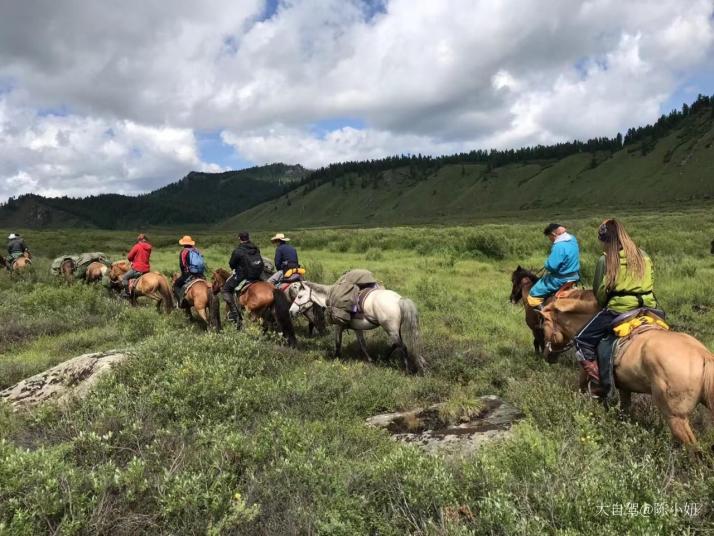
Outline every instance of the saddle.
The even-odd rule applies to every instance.
[[[374,291],[380,288],[378,284],[374,284],[374,285],[366,287],[360,290],[360,292],[356,294],[350,313],[352,318],[357,319],[364,319],[371,322],[368,318],[365,317],[364,310],[364,304],[368,296]]]
[[[178,291],[178,301],[181,307],[187,305],[185,302],[185,295],[197,282],[201,281],[206,282],[205,278],[194,276],[188,280]]]
[[[236,288],[235,292],[239,295],[241,295],[247,291],[256,281],[242,280]]]

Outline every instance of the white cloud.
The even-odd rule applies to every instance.
[[[52,115],[40,116],[30,110],[10,106],[7,97],[0,99],[0,178],[0,198],[31,192],[47,195],[65,195],[80,196],[104,192],[137,193],[165,184],[170,179],[181,177],[192,169],[217,170],[215,166],[205,164],[199,159],[196,140],[191,129],[141,125],[129,120],[109,120],[71,115],[62,116]]]
[[[200,3],[184,0],[172,2],[129,0],[122,2],[8,2],[0,19],[0,92],[7,81],[15,90],[5,100],[5,111],[24,118],[12,127],[11,144],[0,146],[0,195],[18,183],[47,189],[47,175],[56,175],[51,192],[83,192],[110,185],[137,192],[175,179],[186,171],[181,166],[202,166],[194,138],[197,130],[223,131],[225,140],[254,162],[286,160],[312,166],[335,160],[366,158],[406,152],[438,153],[475,148],[504,147],[607,135],[657,118],[663,104],[681,85],[712,66],[714,33],[713,0],[586,0],[510,0],[390,0],[376,13],[359,0],[283,0],[270,20],[257,20],[266,7],[262,0],[212,0]],[[358,118],[366,129],[340,128],[321,137],[309,125],[337,118]],[[35,110],[64,107],[72,114],[64,117],[34,117]],[[103,139],[99,133],[112,127],[115,139]]]

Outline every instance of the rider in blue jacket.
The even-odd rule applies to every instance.
[[[531,307],[540,307],[545,299],[554,294],[565,284],[571,282],[578,282],[580,278],[579,246],[576,238],[572,235],[560,224],[552,223],[545,228],[544,233],[553,244],[550,254],[544,263],[545,275],[536,282],[529,292],[528,303]]]

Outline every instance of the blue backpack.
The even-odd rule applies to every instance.
[[[189,250],[187,261],[188,271],[193,274],[203,274],[205,271],[205,262],[204,258],[200,252],[197,249],[193,248]]]

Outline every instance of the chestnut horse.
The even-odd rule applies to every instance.
[[[31,261],[32,256],[29,251],[25,251],[22,256],[18,258],[10,264],[10,260],[4,257],[0,256],[0,265],[14,272],[18,272],[23,270],[31,266],[32,262]]]
[[[206,280],[201,278],[197,278],[189,282],[183,298],[187,305],[184,309],[188,317],[191,318],[191,306],[195,310],[197,315],[203,322],[207,330],[212,327],[217,331],[221,330],[220,318],[219,299],[212,293],[212,288]],[[173,277],[173,284],[180,277],[181,273],[175,273]],[[181,302],[178,307],[181,307]]]
[[[148,272],[137,278],[133,291],[130,295],[130,301],[132,305],[137,305],[136,299],[141,296],[145,296],[157,302],[157,310],[160,311],[162,304],[166,313],[170,313],[174,306],[173,295],[167,278],[162,274],[158,272]],[[121,287],[121,278],[131,267],[129,260],[122,260],[113,263],[110,269],[109,276],[111,284],[115,289]]]
[[[101,281],[104,275],[108,273],[109,269],[103,262],[94,261],[88,265],[85,275],[85,282],[90,283]]]
[[[615,383],[620,392],[622,409],[628,411],[632,392],[651,394],[656,405],[665,419],[674,437],[688,445],[696,443],[696,438],[689,424],[689,416],[700,402],[714,414],[714,357],[703,344],[691,336],[662,329],[652,329],[631,335],[627,344],[618,349],[613,357]],[[573,290],[565,292],[542,309],[543,325],[547,352],[549,346],[560,348],[575,337],[600,308],[592,291]]]
[[[289,346],[296,346],[297,342],[289,311],[290,303],[284,293],[265,281],[255,281],[238,297],[239,304],[247,310],[252,320],[256,321],[262,318],[263,326],[263,333],[267,332],[270,325],[276,325],[286,339]],[[220,268],[213,272],[211,280],[214,294],[219,293],[230,274],[227,270]]]

